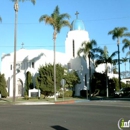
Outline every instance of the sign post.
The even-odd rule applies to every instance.
[[[61,80],[61,84],[63,88],[63,102],[64,100],[64,87],[66,83],[66,81],[67,80],[63,79]]]

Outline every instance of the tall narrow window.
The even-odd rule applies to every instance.
[[[74,58],[75,56],[75,44],[73,39],[72,47],[73,51],[72,49],[73,55]]]
[[[34,68],[34,62],[32,62],[32,68]]]
[[[85,74],[85,86],[87,86],[87,74]]]
[[[12,70],[12,65],[10,65],[10,70]]]

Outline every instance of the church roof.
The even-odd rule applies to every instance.
[[[71,25],[72,26],[71,30],[85,30],[85,26],[82,20],[81,20],[77,18],[77,19],[74,20]]]

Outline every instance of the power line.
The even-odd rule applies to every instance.
[[[100,19],[89,19],[85,21],[106,21],[110,20],[123,19],[129,19],[130,17],[130,16],[125,16],[127,17],[123,17],[111,18],[106,18],[102,19],[104,18]],[[41,24],[42,26],[42,23],[36,22],[38,23],[34,22],[27,22],[29,23],[23,22],[24,23],[21,22],[17,24],[39,24],[40,25]],[[4,22],[6,23],[2,22],[1,24],[14,24],[14,22],[10,23],[11,22]]]

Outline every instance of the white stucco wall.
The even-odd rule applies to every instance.
[[[79,49],[80,47],[81,49],[81,45],[85,40],[86,42],[89,41],[89,36],[87,31],[81,30],[72,30],[74,31],[69,31],[65,42],[65,52],[67,56],[68,57],[73,58],[73,39],[74,41],[75,50],[74,48],[75,52],[75,57],[77,57],[77,53]]]
[[[18,64],[19,64],[19,66],[17,65],[16,68],[17,69],[20,70],[18,73],[16,69],[16,71],[16,96],[20,96],[18,95],[18,91],[17,82],[19,79],[22,80],[23,86],[23,90],[24,92],[25,79],[25,75],[27,71],[30,71],[32,75],[35,75],[38,71],[39,67],[44,65],[47,64],[53,64],[54,58],[54,54],[53,50],[49,50],[41,49],[33,50],[21,49],[16,52],[16,64]],[[13,60],[14,54],[12,53],[9,54],[2,57],[1,66],[1,73],[3,73],[5,74],[6,82],[9,78],[10,79],[10,83],[8,83],[7,89],[9,92],[9,96],[12,97],[13,95]],[[56,52],[56,63],[59,63],[64,66],[67,62],[68,61],[65,54],[60,52]],[[32,62],[34,62],[34,68],[32,68]],[[11,64],[12,66],[12,71],[11,68]]]

